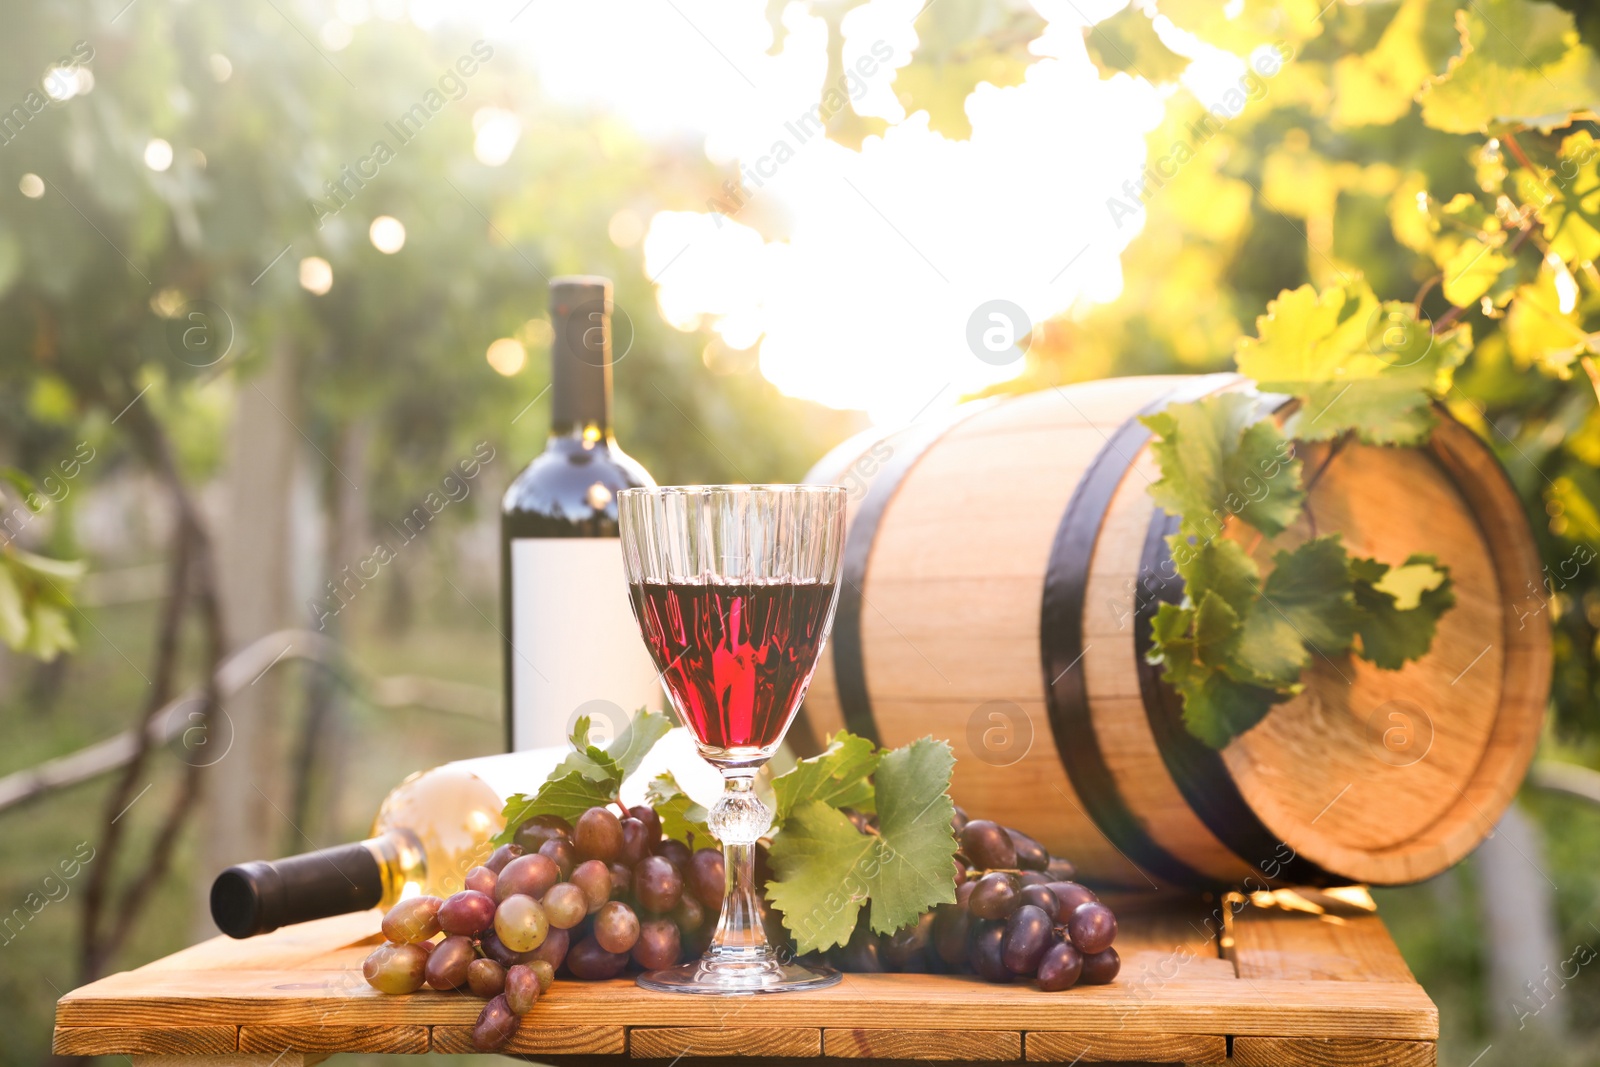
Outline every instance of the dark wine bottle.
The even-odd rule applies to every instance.
[[[659,706],[657,677],[632,615],[622,561],[615,496],[620,489],[656,484],[647,471],[616,445],[611,423],[612,289],[609,279],[579,275],[550,281],[551,363],[551,433],[545,450],[514,479],[502,501],[501,566],[507,744],[512,751],[564,743],[575,715],[587,710],[602,728],[621,729],[610,706],[629,714],[642,705]]]

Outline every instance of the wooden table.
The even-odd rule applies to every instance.
[[[992,985],[971,977],[854,973],[829,990],[775,997],[708,998],[643,992],[630,980],[584,983],[562,979],[542,998],[505,1051],[571,1067],[617,1067],[633,1059],[705,1067],[736,1057],[810,1062],[919,1060],[1226,1064],[1242,1067],[1436,1065],[1437,1009],[1414,979],[1377,914],[1332,905],[1324,915],[1301,910],[1303,898],[1259,895],[1235,915],[1227,902],[1147,898],[1136,904],[1118,902],[1123,972],[1112,985],[1045,994],[1028,984]],[[377,994],[359,976],[362,958],[380,940],[376,911],[314,922],[243,942],[218,938],[73,991],[58,1003],[53,1050],[63,1055],[127,1054],[138,1067],[304,1067],[337,1052],[471,1052],[470,1031],[482,1003],[463,994],[426,991],[400,998]]]

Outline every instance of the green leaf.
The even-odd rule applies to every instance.
[[[830,741],[826,749],[817,756],[799,760],[793,770],[772,780],[776,800],[776,823],[781,826],[794,808],[803,803],[819,800],[839,808],[852,808],[864,812],[874,811],[874,791],[870,776],[878,766],[880,756],[871,741],[841,730]]]
[[[8,559],[0,557],[0,640],[13,650],[22,650],[27,643],[29,634],[28,614],[22,593],[12,573],[12,568]]]
[[[955,900],[953,880],[947,876],[957,846],[949,823],[955,811],[947,791],[955,757],[947,743],[926,738],[882,755],[875,777],[879,823],[877,834],[861,834],[841,811],[818,799],[798,804],[772,846],[771,859],[777,876],[765,886],[769,899],[782,913],[801,953],[825,949],[848,941],[862,906],[871,898],[870,927],[877,933],[891,933],[913,922],[932,907]]]
[[[621,769],[621,779],[625,780],[637,771],[650,751],[674,727],[671,716],[642,707],[636,711],[627,727],[615,738],[606,751],[615,766]]]
[[[1244,55],[1263,45],[1292,45],[1322,33],[1322,6],[1314,0],[1248,0],[1225,4],[1210,0],[1160,0],[1159,11],[1180,28],[1195,34],[1208,44]]]
[[[553,775],[532,795],[518,794],[508,798],[503,809],[505,829],[493,839],[496,844],[509,844],[523,822],[538,815],[555,815],[571,823],[591,807],[604,806],[617,799],[615,786],[575,771],[558,776]]]
[[[702,847],[715,839],[708,826],[709,810],[694,801],[679,785],[671,772],[665,772],[653,780],[647,788],[647,801],[656,811],[666,837],[680,841],[691,847]]]
[[[1517,171],[1519,192],[1529,202],[1542,204],[1540,211],[1544,238],[1553,254],[1577,270],[1580,265],[1600,259],[1600,147],[1588,130],[1581,130],[1563,139],[1554,173],[1549,180],[1525,170]]]
[[[1132,4],[1094,25],[1087,33],[1085,44],[1090,58],[1105,78],[1122,71],[1140,77],[1154,84],[1176,81],[1187,67],[1190,60],[1170,50],[1156,34],[1150,17]]]
[[[1581,43],[1572,15],[1553,4],[1531,0],[1474,0],[1456,13],[1462,50],[1442,74],[1421,90],[1422,114],[1425,124],[1450,133],[1485,133],[1504,125],[1534,126],[1546,131],[1569,124],[1571,113],[1592,109],[1600,93],[1600,69],[1591,50]]]
[[[1202,664],[1208,667],[1219,667],[1232,656],[1241,627],[1240,616],[1223,598],[1213,592],[1206,592],[1195,609],[1194,622],[1194,643],[1195,655]]]
[[[1462,325],[1435,337],[1426,321],[1418,321],[1409,303],[1379,303],[1364,280],[1317,293],[1310,285],[1282,292],[1257,321],[1258,338],[1241,338],[1237,351],[1238,368],[1266,389],[1294,394],[1302,403],[1284,427],[1290,436],[1303,440],[1327,440],[1352,430],[1368,444],[1419,444],[1434,425],[1433,401],[1449,390],[1453,372],[1471,349],[1470,328]]]
[[[72,630],[69,617],[61,607],[41,601],[35,601],[30,615],[31,631],[26,650],[44,662],[52,662],[61,652],[72,651],[78,646]]]
[[[1044,29],[1044,22],[1031,8],[989,4],[925,4],[914,23],[918,41],[911,63],[896,70],[892,86],[908,112],[927,111],[930,129],[952,139],[968,139],[973,131],[964,104],[981,82],[1002,88],[1021,84],[1029,66],[1036,60],[1027,47]]]
[[[1354,636],[1358,613],[1352,591],[1348,556],[1338,533],[1306,541],[1292,551],[1279,551],[1274,558],[1274,568],[1263,589],[1267,610],[1282,617],[1302,640],[1324,655],[1331,655],[1348,649]]]
[[[1369,558],[1353,558],[1354,598],[1362,613],[1358,626],[1360,639],[1359,654],[1382,669],[1396,670],[1427,653],[1434,637],[1439,617],[1455,603],[1452,578],[1433,555],[1411,555],[1399,569]]]
[[[1202,680],[1181,689],[1184,699],[1184,722],[1191,733],[1214,749],[1222,749],[1235,737],[1259,723],[1274,705],[1288,699],[1288,695],[1270,689],[1237,682],[1224,674],[1212,672],[1205,675]]]
[[[1182,517],[1180,532],[1203,543],[1215,538],[1232,515],[1270,536],[1280,533],[1298,516],[1304,495],[1300,487],[1300,467],[1286,438],[1270,420],[1256,421],[1256,398],[1242,393],[1224,393],[1192,402],[1170,404],[1164,411],[1140,418],[1159,438],[1151,446],[1163,476],[1148,491],[1159,506]]]
[[[1442,288],[1444,297],[1457,307],[1469,307],[1476,304],[1490,289],[1512,262],[1497,251],[1495,247],[1473,238],[1463,241],[1455,253],[1444,266]]]

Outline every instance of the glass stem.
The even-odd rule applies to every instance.
[[[754,863],[756,842],[771,826],[772,813],[753,791],[753,769],[725,770],[725,790],[711,811],[709,821],[711,829],[723,843],[725,870],[725,896],[722,911],[708,955],[729,962],[761,963],[773,958],[761,918]]]

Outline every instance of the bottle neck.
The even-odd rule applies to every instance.
[[[392,829],[361,842],[361,846],[369,852],[378,863],[382,884],[382,896],[381,907],[388,908],[401,899],[410,886],[413,893],[421,891],[428,884],[428,869],[425,851],[413,832],[403,829]]]
[[[571,293],[564,291],[554,298],[551,307],[552,332],[551,355],[551,436],[601,440],[611,437],[611,372],[612,354],[609,298],[579,290]]]

